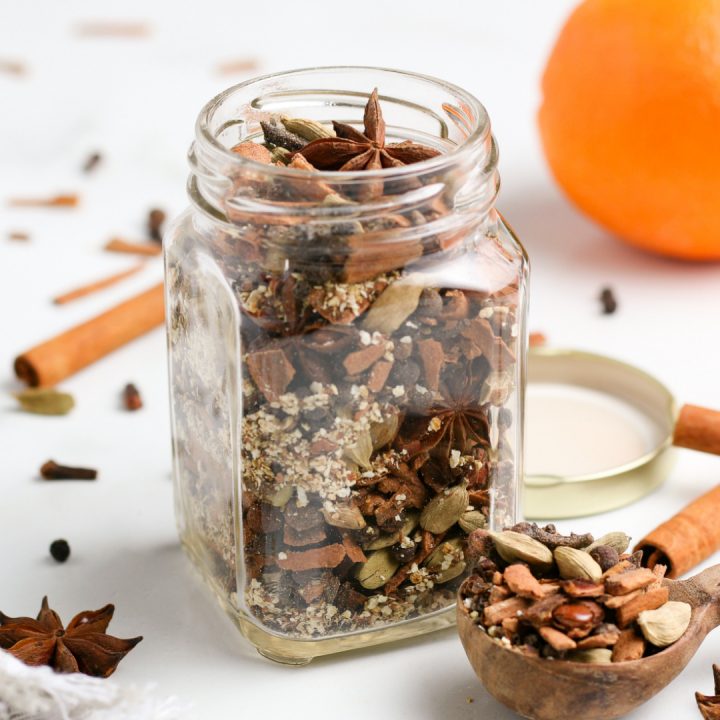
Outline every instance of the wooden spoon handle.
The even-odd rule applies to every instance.
[[[673,444],[677,446],[720,455],[720,412],[702,407],[686,404],[681,409],[674,428]]]
[[[693,577],[683,583],[688,589],[693,588],[699,593],[706,597],[701,598],[701,604],[712,602],[720,605],[720,563],[705,570]]]

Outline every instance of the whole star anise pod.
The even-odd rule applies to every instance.
[[[141,641],[142,637],[123,640],[105,633],[114,612],[114,607],[111,603],[96,611],[84,611],[75,616],[65,629],[56,612],[49,608],[46,596],[36,619],[25,617],[11,618],[0,612],[0,647],[28,665],[33,666],[50,665],[56,672],[67,673],[78,672],[97,677],[109,677],[125,655]]]
[[[696,699],[700,712],[705,720],[720,720],[720,665],[713,665],[713,671],[715,683],[715,695],[711,696],[696,692]]]
[[[386,126],[384,122],[376,88],[372,93],[365,108],[364,117],[364,134],[347,124],[335,122],[333,124],[337,137],[320,138],[309,143],[299,150],[297,154],[304,156],[315,168],[327,170],[352,171],[399,167],[431,158],[441,154],[438,150],[410,141],[386,144]]]
[[[417,408],[418,414],[408,413],[395,442],[396,449],[407,452],[407,457],[412,458],[422,453],[428,454],[428,459],[419,470],[425,483],[438,490],[450,483],[453,478],[452,457],[454,452],[463,456],[476,454],[478,450],[489,446],[489,428],[487,414],[479,401],[479,389],[487,372],[481,358],[466,364],[453,364],[443,371],[436,396],[428,408]]]

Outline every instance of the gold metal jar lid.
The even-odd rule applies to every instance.
[[[634,366],[605,356],[581,351],[534,348],[529,354],[525,420],[525,477],[524,500],[525,516],[529,518],[560,519],[601,513],[632,503],[649,493],[664,481],[672,467],[674,460],[671,438],[676,414],[675,400],[669,390],[655,378]]]

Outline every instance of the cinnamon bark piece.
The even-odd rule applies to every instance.
[[[603,580],[617,574],[625,572],[631,569],[637,568],[637,566],[628,559],[621,559],[618,563],[607,570],[603,573],[602,578]]]
[[[520,597],[541,599],[544,595],[542,587],[538,581],[532,574],[527,566],[520,564],[515,564],[507,567],[504,572],[504,579],[511,591]]]
[[[623,595],[638,589],[643,588],[655,581],[656,577],[652,571],[646,568],[641,568],[609,576],[605,581],[606,591],[612,595]]]
[[[640,613],[646,610],[654,610],[665,604],[669,598],[668,587],[659,587],[661,588],[650,589],[634,598],[629,602],[620,607],[617,611],[617,616],[619,627],[624,628],[633,623]]]
[[[450,290],[445,293],[444,306],[441,314],[443,320],[459,320],[467,317],[469,313],[469,302],[464,292],[460,290]]]
[[[530,604],[527,599],[518,597],[512,597],[495,604],[487,606],[484,610],[484,623],[487,627],[501,623],[505,618],[522,617]]]
[[[345,534],[343,537],[343,544],[347,557],[354,563],[366,562],[367,558],[362,549],[349,535]]]
[[[613,624],[605,624],[596,629],[593,634],[578,641],[577,645],[578,649],[589,649],[610,647],[617,643],[620,636],[620,630]]]
[[[564,651],[574,649],[577,647],[577,643],[569,637],[560,631],[549,626],[544,626],[539,629],[539,633],[543,639],[557,651]]]
[[[363,372],[369,368],[385,354],[386,348],[384,342],[376,345],[370,345],[354,352],[349,353],[343,361],[343,365],[347,373],[352,376]]]
[[[392,362],[386,361],[378,361],[372,368],[367,384],[370,391],[375,393],[379,392],[384,388],[393,366]]]
[[[571,597],[599,597],[605,594],[605,589],[604,583],[583,579],[573,579],[569,580],[563,580],[560,584],[564,592]]]
[[[639,589],[625,595],[613,596],[608,596],[602,600],[603,604],[610,609],[617,609],[631,601],[643,593],[644,589]]]
[[[326,568],[334,568],[341,564],[346,556],[345,548],[340,544],[336,543],[322,547],[298,552],[293,552],[279,553],[277,563],[280,568],[284,570],[299,571]]]
[[[499,370],[515,364],[515,355],[500,337],[495,335],[489,322],[482,317],[471,321],[467,327],[461,331],[461,335],[469,341],[468,355],[470,359],[480,356],[484,356],[493,370]]]
[[[281,396],[286,390],[295,375],[295,369],[280,348],[269,348],[250,352],[247,357],[247,364],[250,375],[260,391],[268,402],[277,402]]]
[[[293,547],[303,547],[309,545],[313,545],[325,541],[327,537],[326,531],[322,526],[318,526],[305,531],[298,531],[294,529],[289,525],[285,525],[283,532],[283,541],[285,545]]]
[[[612,662],[619,662],[635,660],[642,658],[645,650],[645,641],[643,637],[639,635],[631,628],[621,631],[617,643],[613,646]]]
[[[441,370],[445,360],[445,354],[441,343],[432,339],[425,339],[417,342],[417,347],[424,372],[424,383],[427,388],[433,392],[438,391]]]

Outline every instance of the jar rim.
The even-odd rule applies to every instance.
[[[483,104],[472,94],[454,84],[430,75],[397,69],[369,66],[342,65],[338,66],[314,66],[260,75],[229,87],[208,101],[198,115],[195,126],[196,139],[204,144],[204,149],[224,163],[229,163],[239,168],[262,168],[263,172],[280,177],[291,177],[306,176],[311,172],[314,179],[339,183],[358,181],[388,180],[430,171],[441,171],[486,147],[490,132],[489,116]],[[468,136],[460,143],[446,152],[422,161],[399,167],[354,171],[318,170],[309,171],[301,169],[262,163],[233,152],[219,141],[210,128],[213,114],[234,94],[255,84],[304,74],[338,72],[382,72],[428,83],[448,92],[456,97],[463,107],[471,112],[474,125]],[[446,113],[453,114],[448,107]]]

